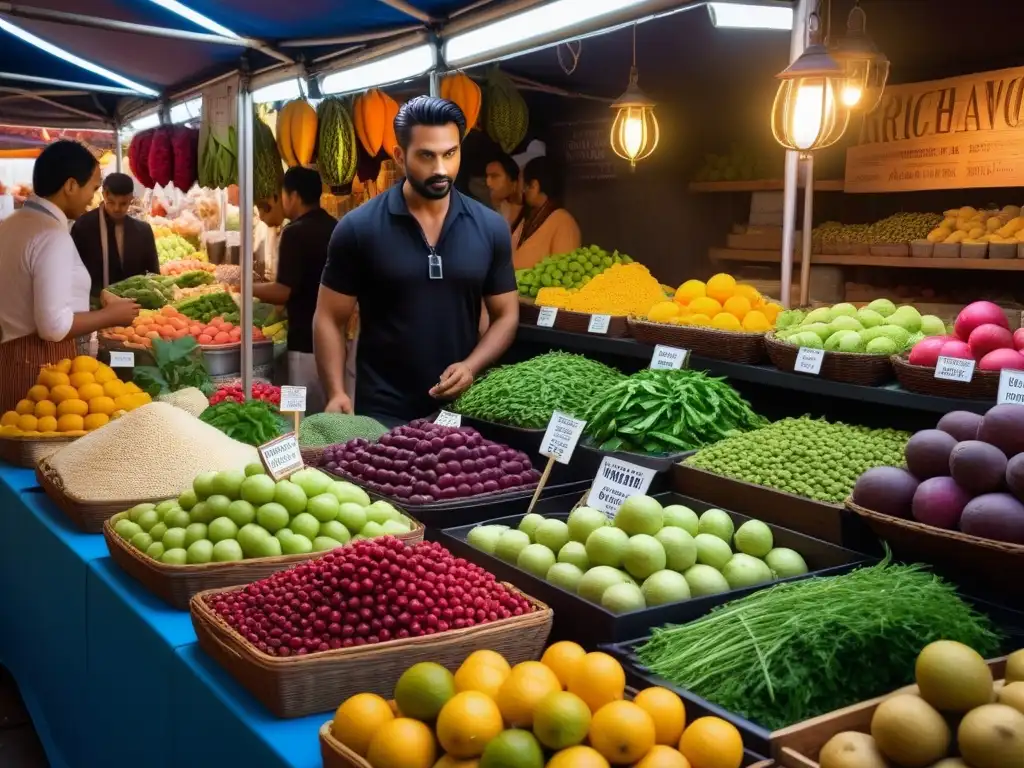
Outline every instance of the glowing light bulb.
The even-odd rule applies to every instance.
[[[636,157],[642,149],[644,142],[645,128],[641,110],[630,109],[623,123],[622,130],[622,144],[627,154],[631,159]]]
[[[791,133],[794,145],[799,149],[804,150],[814,145],[827,122],[831,120],[835,109],[833,92],[820,80],[799,84],[791,120]]]
[[[859,85],[852,84],[846,84],[843,88],[841,95],[841,99],[844,106],[851,108],[857,105],[862,98],[863,92]]]

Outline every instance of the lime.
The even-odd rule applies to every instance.
[[[433,721],[447,701],[456,694],[454,675],[444,667],[434,662],[421,662],[412,666],[401,675],[394,689],[394,696],[397,707],[404,715],[423,721]]]

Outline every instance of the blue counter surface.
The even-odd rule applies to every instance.
[[[273,716],[198,647],[189,612],[173,609],[126,574],[111,560],[102,535],[81,533],[39,489],[32,472],[0,464],[0,637],[0,661],[15,677],[52,768],[177,768],[221,768],[227,761],[252,768],[319,768],[321,764],[317,731],[330,712],[296,720],[281,720]]]

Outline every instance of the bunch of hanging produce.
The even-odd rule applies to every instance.
[[[371,89],[353,100],[352,115],[353,128],[360,143],[370,159],[377,157],[383,148],[389,157],[393,155],[397,140],[394,130],[394,119],[398,111],[398,103],[380,89]]]
[[[458,105],[465,115],[467,133],[475,127],[478,121],[482,105],[482,92],[480,86],[468,76],[462,72],[457,72],[443,78],[440,84],[440,94],[442,98],[449,100]]]
[[[495,65],[488,74],[485,125],[488,135],[507,153],[511,154],[526,137],[529,121],[529,111],[525,101],[513,82]]]
[[[135,178],[148,188],[159,186],[165,187],[173,183],[180,191],[187,192],[196,182],[198,175],[198,151],[199,131],[183,126],[160,126],[135,134],[129,146],[129,166]]]
[[[874,466],[901,466],[909,433],[891,429],[874,429],[803,417],[784,419],[752,432],[728,438],[700,450],[684,462],[688,466],[728,477],[828,503],[841,503],[850,493],[859,475]]]
[[[307,166],[312,162],[317,136],[317,113],[304,99],[297,99],[287,103],[277,114],[277,136],[276,141],[281,157],[289,168],[298,165]]]
[[[233,125],[229,126],[223,131],[215,131],[212,125],[207,128],[207,137],[200,149],[198,179],[200,186],[207,188],[224,188],[237,183],[238,153],[237,132]]]
[[[595,395],[579,416],[587,421],[586,432],[604,450],[621,450],[649,454],[672,454],[691,450],[764,427],[768,421],[757,414],[723,378],[714,378],[700,371],[645,369]]]
[[[555,410],[580,417],[594,398],[601,398],[614,386],[625,378],[622,373],[603,364],[578,355],[555,351],[524,362],[493,369],[466,391],[453,405],[455,411],[469,417],[525,428],[544,429]]]
[[[273,133],[269,126],[258,114],[254,114],[253,123],[253,160],[254,200],[267,200],[279,193],[283,174],[281,155]],[[312,134],[315,140],[315,129]]]
[[[610,253],[595,245],[590,245],[566,254],[556,254],[546,257],[532,268],[520,269],[515,272],[519,293],[523,296],[536,297],[542,287],[562,287],[570,291],[581,288],[594,277],[615,264],[632,264],[632,258],[617,251]]]
[[[146,274],[134,276],[109,286],[106,290],[116,296],[136,301],[144,309],[160,309],[174,299],[174,285],[173,278],[166,276]]]
[[[351,114],[345,100],[333,96],[323,99],[317,109],[319,135],[317,155],[317,163],[324,183],[331,187],[343,186],[349,184],[355,176],[357,164],[357,137]]]
[[[772,730],[882,695],[913,681],[915,657],[927,644],[940,639],[962,642],[987,658],[998,654],[1001,639],[989,619],[961,600],[952,586],[919,565],[896,565],[887,559],[876,565],[837,576],[782,583],[719,607],[706,616],[683,625],[655,629],[652,638],[637,649],[638,659],[657,676]]]

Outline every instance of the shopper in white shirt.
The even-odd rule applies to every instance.
[[[0,411],[12,410],[35,381],[40,366],[77,355],[80,340],[103,328],[131,323],[140,308],[134,301],[117,300],[96,311],[89,311],[90,276],[80,258],[69,231],[69,221],[85,213],[100,184],[99,163],[83,145],[70,141],[58,141],[48,146],[36,160],[33,171],[34,195],[26,200],[24,207],[0,223],[0,396]]]

